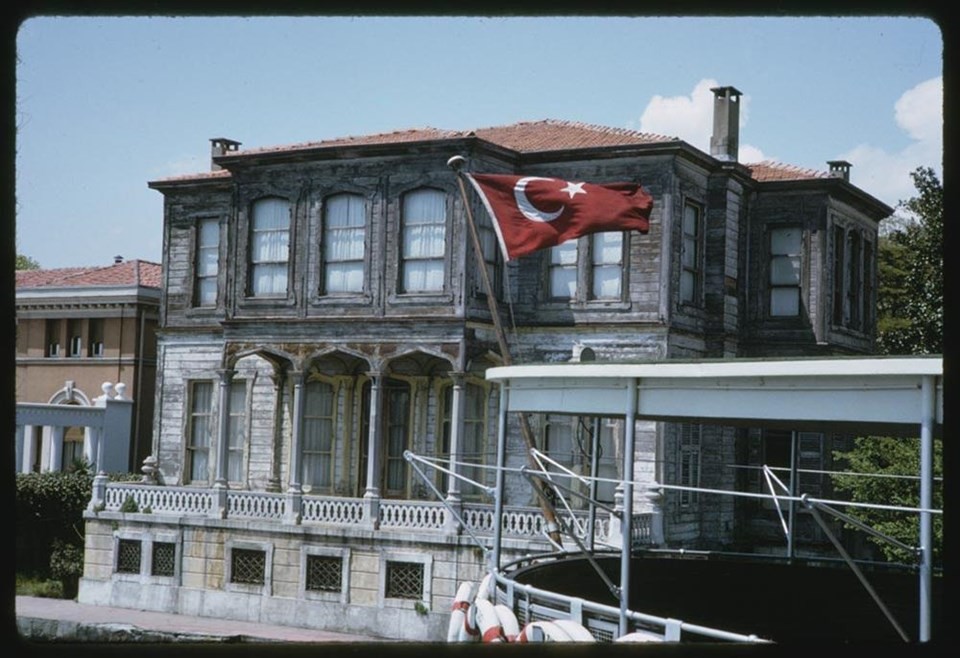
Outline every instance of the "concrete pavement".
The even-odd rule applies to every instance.
[[[66,641],[117,642],[180,642],[203,643],[269,642],[304,643],[381,643],[387,640],[348,634],[268,624],[82,604],[71,600],[16,596],[15,606],[17,629],[21,639],[31,642]]]

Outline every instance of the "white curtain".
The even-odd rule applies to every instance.
[[[404,292],[418,291],[437,291],[443,289],[444,277],[444,260],[446,241],[446,194],[436,190],[418,190],[405,195],[403,203],[403,215],[402,248],[403,260],[402,288]]]
[[[795,316],[799,314],[799,296],[801,259],[800,255],[802,235],[799,227],[772,229],[770,236],[770,279],[771,291],[770,298],[771,316]]]
[[[229,410],[227,436],[228,442],[227,469],[227,477],[229,482],[243,482],[243,454],[245,434],[246,404],[246,382],[242,380],[235,380],[230,383],[229,396]]]
[[[252,292],[254,296],[269,295],[284,295],[287,290],[287,263],[289,256],[290,203],[282,199],[270,198],[257,201],[253,207],[250,254],[252,283]]]
[[[198,236],[195,275],[197,279],[197,305],[206,306],[216,305],[219,246],[219,221],[215,218],[208,218],[200,221]]]
[[[313,489],[327,491],[332,490],[334,441],[333,423],[334,415],[334,389],[328,382],[312,381],[305,388],[305,406],[302,445],[303,456],[302,463],[302,482]]]
[[[592,235],[592,249],[593,271],[592,295],[594,299],[620,299],[621,293],[623,234],[619,232],[603,232]]]
[[[191,399],[190,450],[191,461],[190,466],[190,481],[206,481],[208,477],[208,469],[209,449],[211,441],[211,418],[213,387],[211,382],[194,382],[191,388]]]
[[[570,240],[552,248],[550,255],[551,260],[550,271],[550,296],[554,298],[575,298],[577,290],[577,250],[578,244],[577,240]]]
[[[359,195],[341,194],[328,198],[326,205],[323,246],[325,269],[325,293],[362,292],[364,283],[365,228],[365,207],[363,198]]]

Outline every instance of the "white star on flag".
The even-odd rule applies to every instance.
[[[559,191],[563,192],[567,192],[572,200],[576,194],[586,194],[586,191],[582,189],[584,184],[586,184],[582,182],[578,183],[573,183],[568,181],[566,186]]]

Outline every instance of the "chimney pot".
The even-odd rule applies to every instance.
[[[739,139],[739,121],[740,99],[742,92],[731,86],[711,88],[714,95],[713,132],[710,142],[710,152],[712,156],[720,160],[734,162],[738,161]]]
[[[842,160],[835,160],[833,161],[828,161],[829,173],[830,177],[840,178],[849,183],[850,168],[853,166],[849,162]]]
[[[114,263],[117,264],[123,263],[124,259],[122,255],[116,255],[114,258]]]
[[[238,151],[241,143],[237,141],[225,138],[210,138],[211,146],[211,171],[217,171],[223,168],[215,162],[215,158],[229,152]]]

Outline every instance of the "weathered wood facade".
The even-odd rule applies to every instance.
[[[515,362],[552,362],[591,358],[608,361],[870,353],[873,346],[877,224],[892,210],[849,184],[844,171],[822,174],[768,163],[748,166],[736,162],[736,135],[709,155],[678,139],[567,122],[547,121],[461,132],[425,129],[268,149],[239,150],[239,143],[215,139],[212,172],[149,183],[164,196],[164,271],[154,443],[161,485],[286,494],[288,520],[296,525],[303,502],[315,496],[361,499],[373,510],[385,501],[434,498],[404,458],[404,451],[438,459],[470,478],[492,485],[499,394],[483,372],[501,361],[480,271],[488,268]],[[480,231],[485,263],[478,262],[468,234],[467,211],[448,158],[463,155],[471,172],[520,174],[596,182],[639,181],[654,200],[649,233],[582,238],[572,245],[503,263],[484,208],[474,196],[468,199]],[[718,488],[758,485],[730,465],[764,463],[764,435],[728,428],[643,422],[637,425],[634,479]],[[663,540],[671,545],[718,547],[742,543],[747,522],[732,501],[693,496],[637,501],[639,511],[662,510]],[[541,449],[581,473],[589,467],[590,419],[556,416],[531,418]],[[474,486],[435,473],[432,482],[454,507],[491,500]],[[601,473],[616,479],[622,420],[603,422]],[[526,480],[513,474],[506,481],[507,505],[536,504]],[[429,610],[448,611],[458,574],[432,590]],[[507,467],[526,463],[516,423],[510,423]],[[338,535],[312,531],[303,538],[337,546]],[[819,456],[827,455],[832,437],[820,437]],[[723,87],[718,102],[740,93]]]

